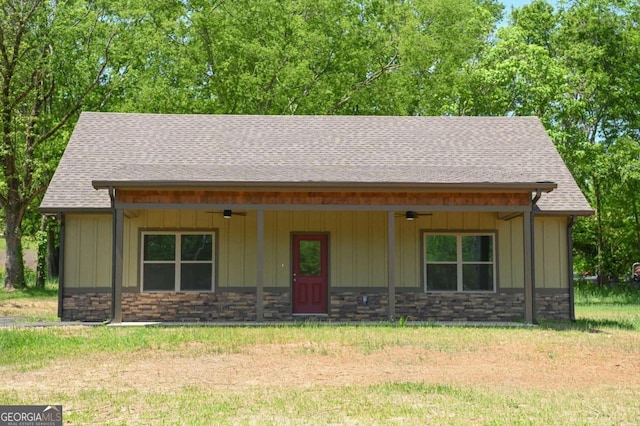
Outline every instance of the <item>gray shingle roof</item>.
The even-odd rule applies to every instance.
[[[428,117],[185,115],[98,113],[82,113],[41,205],[43,211],[109,208],[108,191],[93,189],[92,182],[147,183],[186,182],[214,187],[218,184],[302,183],[351,184],[355,190],[358,185],[413,184],[515,184],[548,181],[557,183],[558,188],[543,196],[538,205],[542,211],[589,214],[591,209],[537,117]]]

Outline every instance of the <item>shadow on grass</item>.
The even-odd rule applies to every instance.
[[[583,319],[578,319],[575,321],[543,321],[539,324],[540,328],[558,331],[581,331],[591,333],[600,333],[607,331],[603,329],[614,329],[634,331],[639,331],[638,327],[631,321],[624,320],[598,319],[585,318]]]
[[[58,290],[56,285],[47,283],[45,287],[28,286],[23,288],[18,288],[8,292],[0,289],[0,300],[21,299],[26,299],[31,298],[38,299],[57,298]]]

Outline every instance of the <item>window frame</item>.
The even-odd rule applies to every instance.
[[[498,288],[498,278],[497,274],[498,268],[497,231],[493,230],[487,230],[475,231],[471,230],[459,231],[433,230],[423,230],[421,240],[421,253],[423,284],[424,293],[480,293],[484,294],[491,293],[496,293]],[[427,237],[435,235],[456,236],[456,261],[427,261]],[[434,290],[428,288],[427,264],[456,264],[456,290]],[[492,265],[492,277],[493,284],[491,290],[464,290],[463,273],[463,269],[464,265]],[[492,238],[492,261],[463,261],[463,251],[462,238],[466,236],[470,236],[477,237],[488,236]]]
[[[210,293],[215,292],[216,288],[217,254],[217,234],[216,230],[207,229],[207,230],[198,229],[188,230],[160,230],[146,229],[140,231],[139,246],[139,260],[140,292],[166,292],[195,293],[202,292]],[[144,282],[144,266],[147,264],[172,264],[175,266],[174,271],[174,289],[145,289]],[[211,235],[212,253],[211,260],[181,260],[182,235],[195,235],[200,236]],[[175,236],[174,260],[145,260],[145,242],[144,240],[146,235],[171,235]],[[209,289],[182,289],[181,274],[183,264],[211,264],[211,285]]]

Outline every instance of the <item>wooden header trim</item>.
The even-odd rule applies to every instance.
[[[119,203],[174,204],[185,204],[270,205],[286,205],[290,204],[303,205],[359,205],[448,206],[529,206],[531,193],[480,193],[436,192],[426,193],[404,192],[297,192],[227,191],[181,190],[176,191],[142,190],[118,190],[116,196]]]

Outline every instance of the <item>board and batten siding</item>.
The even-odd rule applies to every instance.
[[[535,271],[536,285],[537,289],[568,288],[569,275],[567,257],[567,219],[563,217],[537,217],[535,225],[535,261],[536,267]]]
[[[66,288],[111,288],[112,240],[112,215],[82,214],[66,214],[65,219],[64,275],[64,284]]]
[[[187,210],[143,210],[134,212],[125,222],[124,253],[125,262],[123,287],[134,287],[139,285],[140,243],[140,236],[142,231],[214,231],[216,240],[215,255],[215,287],[250,287],[255,286],[256,278],[256,215],[248,212],[246,216],[235,215],[230,219],[224,219],[221,211]]]
[[[328,212],[266,211],[264,224],[265,236],[265,287],[289,288],[290,282],[292,233],[316,232],[329,234],[330,284],[332,288],[386,288],[387,264],[387,212]],[[257,214],[249,210],[245,216],[235,215],[230,219],[223,219],[221,212],[208,212],[201,210],[142,210],[129,213],[124,225],[124,287],[139,287],[140,235],[141,230],[203,230],[216,232],[216,288],[234,287],[254,287],[256,280],[256,243]],[[396,219],[396,287],[423,289],[421,245],[422,231],[496,231],[499,287],[505,289],[518,289],[523,287],[523,252],[522,217],[506,221],[497,219],[496,213],[450,212],[439,212],[407,222],[400,213]],[[111,215],[67,214],[66,218],[65,237],[65,286],[71,288],[109,287],[111,283]],[[566,235],[566,217],[536,217],[535,236],[536,288],[568,288]]]

